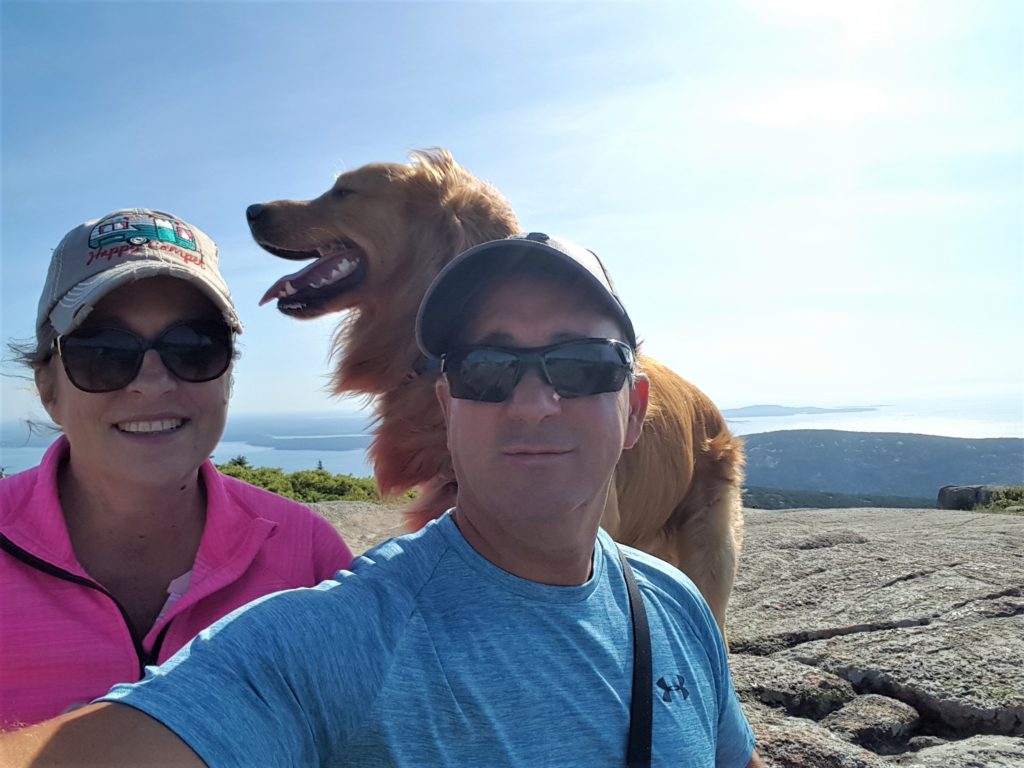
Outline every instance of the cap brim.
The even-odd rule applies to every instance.
[[[519,238],[509,238],[485,243],[465,251],[443,268],[428,288],[417,314],[416,333],[418,346],[428,357],[439,358],[446,352],[458,324],[464,321],[467,308],[480,291],[501,276],[526,270],[571,276],[584,282],[625,327],[629,343],[635,347],[635,338],[631,322],[620,302],[607,285],[587,266],[565,252],[538,241]],[[602,269],[594,255],[596,268]]]
[[[214,286],[198,277],[194,271],[171,262],[129,261],[98,273],[79,283],[61,297],[49,313],[49,322],[58,334],[67,334],[79,327],[99,301],[109,293],[120,286],[134,281],[157,276],[169,276],[185,280],[198,289],[220,310],[227,324],[237,333],[242,333],[243,327],[230,299]]]

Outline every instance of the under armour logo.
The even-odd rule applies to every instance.
[[[685,679],[683,675],[674,675],[676,681],[675,685],[668,683],[665,677],[661,677],[655,684],[663,690],[662,699],[665,702],[672,702],[672,691],[682,694],[684,699],[688,699],[689,693],[685,686]]]

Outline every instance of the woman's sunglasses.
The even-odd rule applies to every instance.
[[[560,397],[573,398],[617,391],[622,387],[628,375],[634,370],[635,358],[633,350],[626,343],[611,339],[589,338],[568,341],[541,347],[525,348],[478,345],[458,347],[442,357],[442,371],[447,375],[451,396],[461,399],[493,403],[507,401],[528,367],[535,366],[546,383],[553,387]]]
[[[164,366],[176,377],[185,382],[200,383],[218,378],[227,370],[233,355],[232,330],[221,320],[203,319],[181,322],[170,326],[154,339],[147,339],[123,328],[99,327],[81,328],[68,335],[56,338],[56,348],[69,379],[80,390],[92,393],[111,392],[127,386],[137,377],[147,350],[156,350]]]

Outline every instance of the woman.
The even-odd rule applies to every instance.
[[[350,564],[351,552],[332,526],[306,507],[218,473],[208,458],[223,434],[230,390],[234,335],[243,330],[218,267],[217,247],[202,231],[167,213],[130,208],[74,228],[54,251],[39,307],[35,342],[22,356],[33,369],[41,403],[64,434],[50,448],[39,466],[0,481],[0,731],[45,720],[106,692],[113,683],[140,679],[145,665],[164,661],[199,631],[237,607],[272,591],[315,584]]]

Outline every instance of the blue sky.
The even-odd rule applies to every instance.
[[[526,228],[563,234],[597,251],[611,270],[649,354],[662,359],[726,407],[763,403],[834,405],[889,402],[924,397],[1002,398],[1024,394],[1024,4],[1013,2],[839,2],[780,0],[771,2],[589,3],[2,2],[2,197],[0,201],[0,336],[29,337],[51,248],[70,227],[123,206],[168,209],[208,232],[220,244],[223,269],[246,325],[232,406],[237,413],[355,409],[359,402],[333,402],[323,390],[334,317],[301,324],[257,303],[262,293],[291,267],[256,248],[248,234],[243,211],[250,202],[320,195],[338,172],[372,161],[403,161],[414,147],[440,146],[505,192]],[[42,413],[25,382],[5,375],[0,403],[4,420]]]

